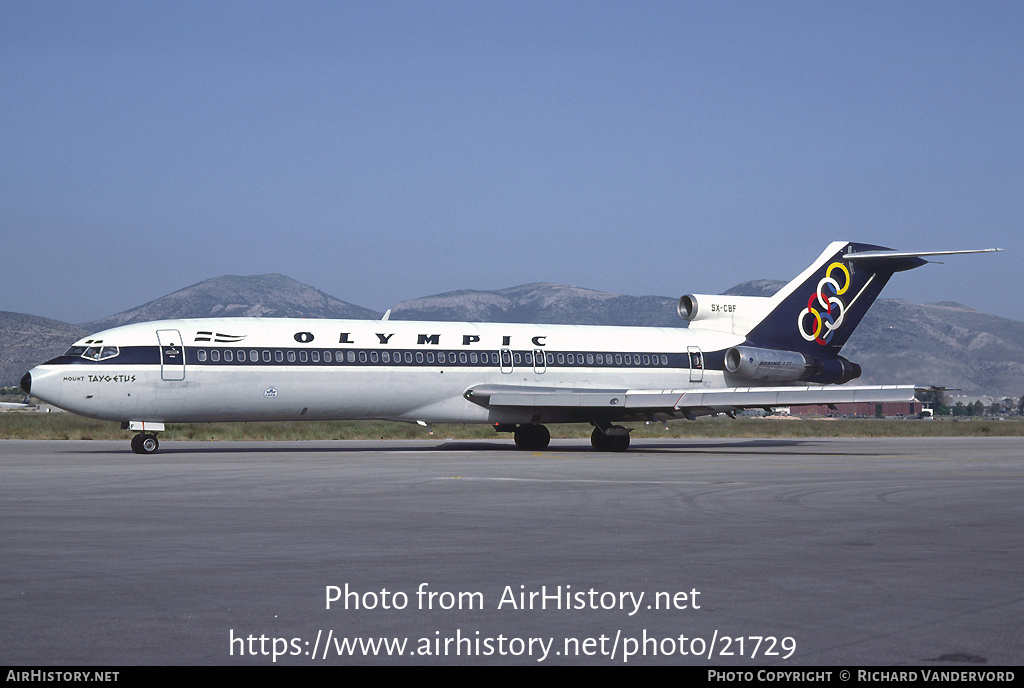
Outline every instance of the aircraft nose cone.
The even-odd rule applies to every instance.
[[[20,386],[23,391],[27,394],[31,394],[31,386],[32,380],[30,371],[22,377],[20,382]]]

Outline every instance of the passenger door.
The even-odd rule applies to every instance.
[[[185,379],[185,355],[183,341],[178,330],[158,330],[157,335],[159,343],[161,359],[161,378],[166,381],[179,381]]]
[[[704,366],[702,353],[699,347],[693,346],[688,346],[687,350],[689,357],[690,372],[689,379],[690,382],[701,382],[703,378],[703,374]]]

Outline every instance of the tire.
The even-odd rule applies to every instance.
[[[149,455],[157,453],[159,446],[159,442],[155,435],[146,433],[134,436],[131,441],[131,446],[133,451],[138,454]]]
[[[592,446],[596,451],[607,452],[624,452],[628,450],[630,438],[628,433],[612,435],[605,435],[599,428],[595,428],[592,433],[591,440]],[[613,426],[614,429],[618,429],[625,430],[621,426]]]
[[[530,451],[539,451],[547,448],[550,442],[550,433],[545,425],[533,424],[519,426],[514,432],[514,440],[517,448]]]

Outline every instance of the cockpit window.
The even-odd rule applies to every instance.
[[[81,346],[73,346],[65,352],[64,356],[75,356],[73,357],[81,356],[85,351],[87,347]]]
[[[90,346],[81,353],[81,357],[89,360],[98,361],[110,359],[119,355],[119,349],[115,346]],[[72,350],[77,349],[82,347],[73,347]],[[73,355],[70,350],[67,355]]]

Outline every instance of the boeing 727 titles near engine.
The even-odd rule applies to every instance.
[[[691,294],[681,298],[677,309],[689,328],[661,328],[445,322],[224,318],[170,320],[126,325],[94,334],[75,343],[65,354],[30,370],[20,382],[23,389],[41,400],[83,416],[121,422],[123,428],[137,432],[131,442],[134,452],[152,455],[159,447],[156,435],[167,423],[224,421],[380,419],[420,423],[490,423],[498,432],[512,432],[518,448],[544,450],[551,436],[544,424],[581,422],[593,424],[592,445],[597,451],[625,451],[629,444],[629,430],[617,424],[626,421],[663,421],[761,407],[854,402],[911,401],[915,386],[858,386],[845,384],[861,375],[861,367],[838,354],[891,275],[926,264],[929,256],[983,251],[901,252],[865,244],[834,242],[800,275],[770,298]]]

